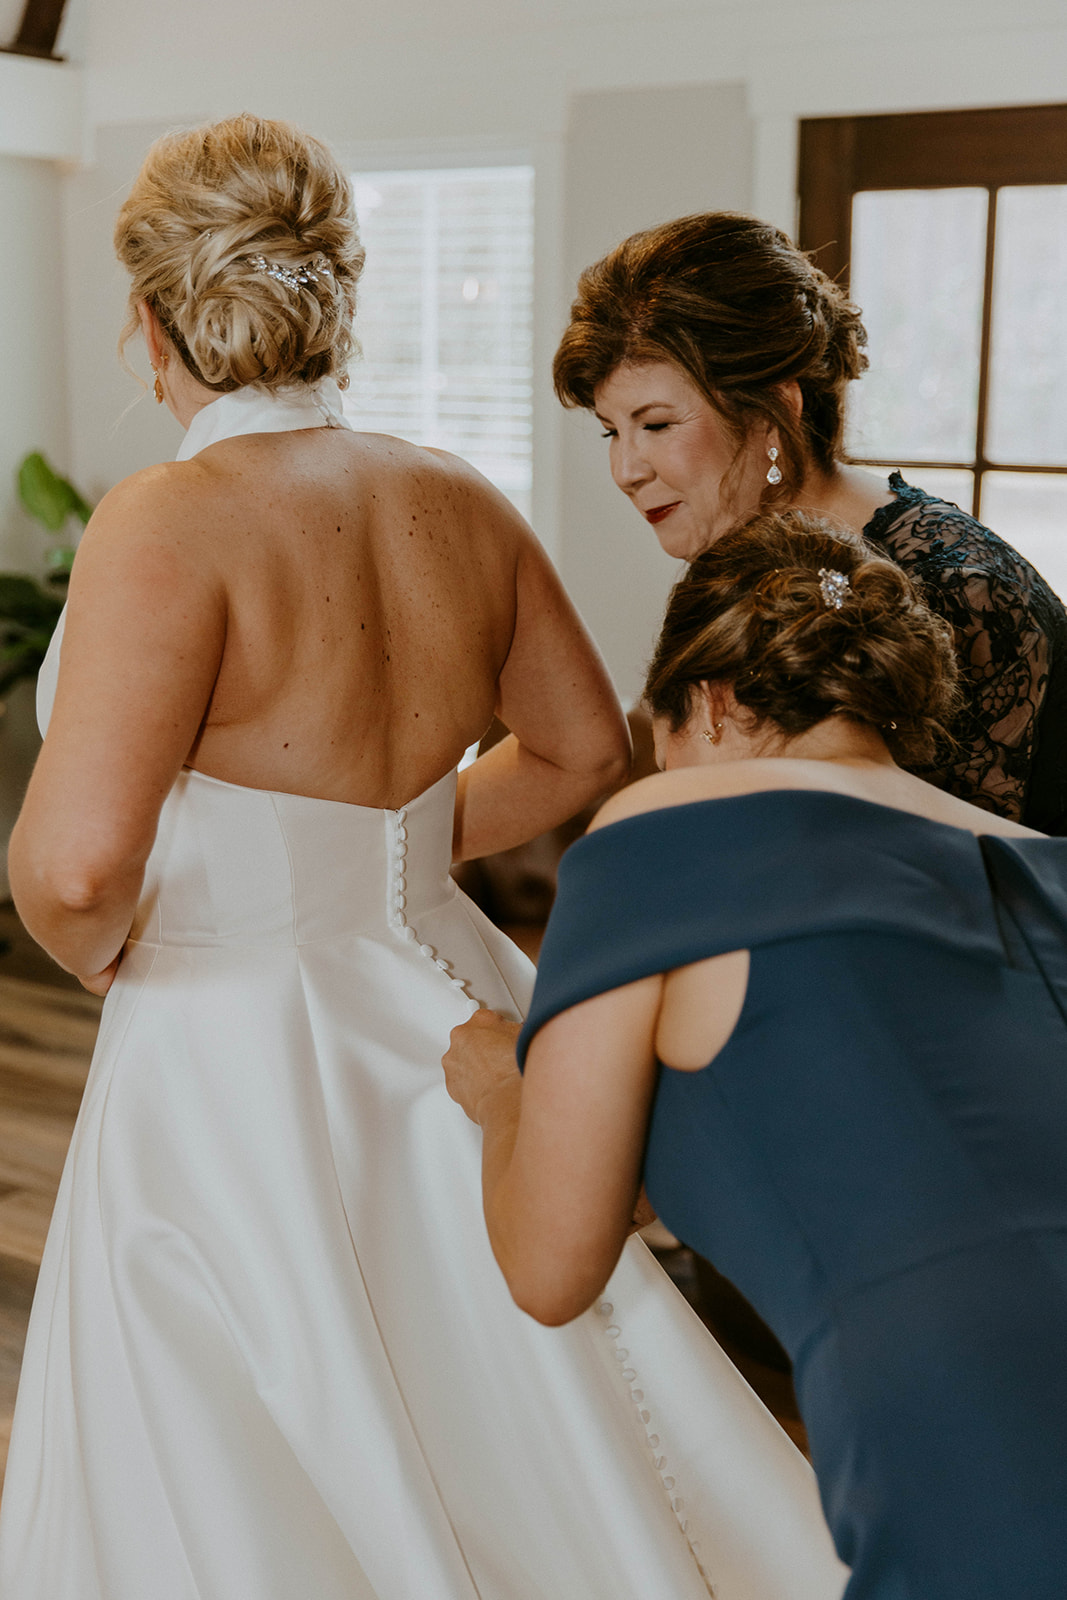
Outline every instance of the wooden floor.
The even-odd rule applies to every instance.
[[[102,1002],[87,993],[28,941],[11,908],[0,905],[0,1482],[6,1458],[13,1406],[31,1301],[47,1228],[96,1037]],[[806,1443],[788,1377],[756,1361],[715,1329],[714,1312],[703,1304],[691,1253],[664,1234],[648,1238],[660,1260],[786,1430],[803,1449]],[[539,938],[530,931],[520,940],[535,957]]]
[[[45,1236],[96,1036],[101,1002],[85,992],[25,978],[3,976],[6,958],[0,955],[0,1473],[5,1462],[16,1387],[30,1305]]]

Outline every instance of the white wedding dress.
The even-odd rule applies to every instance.
[[[46,1249],[27,1343],[0,1528],[0,1597],[25,1600],[708,1600],[837,1600],[846,1575],[833,1553],[810,1470],[637,1239],[630,1242],[600,1306],[563,1329],[543,1329],[514,1307],[487,1243],[480,1200],[480,1133],[446,1095],[439,1061],[451,1028],[482,1003],[519,1016],[533,984],[530,964],[459,892],[448,875],[455,777],[451,773],[397,812],[248,789],[184,770],[164,806],[130,943],[110,994]],[[196,418],[182,455],[233,434],[340,422],[336,386],[321,385],[301,403],[239,390]],[[58,638],[41,680],[46,717],[58,665]]]

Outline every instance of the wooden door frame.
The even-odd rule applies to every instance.
[[[17,34],[13,44],[3,47],[3,52],[49,59],[62,59],[55,56],[54,52],[62,21],[66,0],[27,0]]]
[[[984,475],[1002,465],[1016,472],[1067,474],[1067,465],[1003,464],[989,460],[986,450],[993,284],[998,189],[1006,186],[1067,184],[1067,104],[953,111],[889,114],[801,120],[798,165],[799,226],[797,243],[848,292],[853,195],[861,191],[959,187],[987,189],[988,205],[975,450],[973,460],[975,509],[980,507]],[[927,461],[928,467],[957,467],[963,463]],[[901,465],[863,457],[873,465]]]
[[[798,240],[799,247],[812,253],[819,266],[847,289],[850,249],[852,195],[860,190],[941,187],[998,187],[1004,185],[1067,183],[1067,105],[1053,105],[809,119],[800,122],[798,185],[800,201]]]

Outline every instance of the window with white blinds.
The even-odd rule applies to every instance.
[[[355,426],[450,450],[472,462],[529,518],[532,467],[533,169],[527,166],[354,173],[355,204],[367,261],[359,291],[356,328],[363,355],[353,363],[345,411]]]

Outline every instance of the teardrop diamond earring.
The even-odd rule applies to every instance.
[[[782,473],[777,464],[779,452],[777,447],[770,446],[767,452],[770,462],[766,475],[766,480],[768,484],[776,486],[782,481]]]

